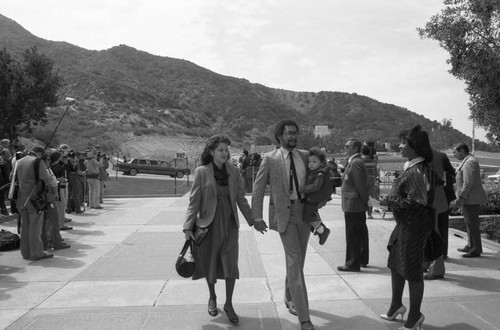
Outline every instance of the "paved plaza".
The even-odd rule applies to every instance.
[[[102,209],[71,216],[73,229],[62,234],[71,249],[54,251],[54,259],[35,261],[23,260],[19,251],[0,252],[0,329],[233,329],[222,309],[225,293],[223,280],[216,285],[220,314],[214,318],[207,314],[208,288],[203,280],[195,281],[181,278],[175,273],[174,264],[184,239],[181,229],[189,198],[185,197],[139,199],[106,199]],[[319,246],[316,236],[311,236],[305,269],[312,321],[317,329],[396,329],[404,323],[381,320],[378,315],[387,311],[391,298],[390,274],[386,266],[388,237],[395,223],[376,214],[374,220],[368,220],[370,239],[370,266],[359,273],[342,273],[337,271],[337,266],[342,265],[345,257],[345,242],[344,223],[339,197],[334,194],[334,199],[319,212],[332,233],[325,245]],[[444,280],[426,281],[422,311],[425,315],[424,329],[500,329],[500,264],[499,245],[486,241],[482,258],[465,259],[455,250],[464,245],[463,233],[451,230],[449,244],[450,251],[446,266],[448,271]],[[238,329],[299,329],[297,318],[288,313],[283,301],[285,267],[283,250],[277,232],[271,232],[261,235],[243,223],[240,232],[240,278],[237,282],[234,297],[234,307],[240,318]],[[15,221],[0,223],[0,228],[15,232]],[[405,288],[404,304],[408,307],[408,292]]]

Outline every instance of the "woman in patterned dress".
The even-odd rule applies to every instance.
[[[404,166],[404,172],[395,180],[391,193],[380,203],[387,206],[393,213],[396,221],[396,225],[390,237],[388,244],[389,253],[388,266],[391,270],[392,294],[391,306],[386,314],[381,315],[382,319],[395,320],[400,313],[402,320],[407,308],[402,304],[402,296],[406,280],[409,284],[410,306],[408,317],[402,329],[420,329],[425,317],[420,311],[424,290],[423,271],[424,247],[426,239],[430,236],[434,222],[434,211],[432,207],[434,186],[441,183],[439,178],[428,168],[428,163],[432,161],[432,151],[427,133],[418,125],[412,129],[401,132],[400,136],[401,142],[400,147],[402,156],[408,159]]]
[[[212,316],[218,315],[215,288],[216,279],[224,279],[226,283],[226,298],[224,309],[229,321],[236,325],[239,321],[232,304],[232,298],[235,284],[235,280],[239,278],[238,259],[238,243],[239,233],[238,206],[250,226],[253,224],[251,208],[245,196],[242,178],[237,168],[229,162],[230,156],[228,149],[231,142],[226,136],[216,135],[209,139],[201,156],[202,165],[195,170],[193,184],[190,195],[190,199],[185,222],[183,227],[186,239],[194,239],[193,233],[197,227],[208,228],[208,233],[199,245],[194,244],[193,253],[196,263],[193,280],[205,278],[209,289],[208,313]]]

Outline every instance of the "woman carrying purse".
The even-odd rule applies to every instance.
[[[239,323],[239,319],[233,308],[232,299],[235,282],[239,278],[238,259],[238,245],[239,231],[238,206],[250,226],[253,225],[251,208],[245,196],[242,178],[237,168],[229,162],[230,156],[228,148],[231,143],[228,137],[221,135],[216,135],[209,139],[201,156],[202,165],[194,171],[194,182],[191,190],[189,204],[183,229],[186,239],[195,240],[194,234],[196,227],[207,228],[208,232],[199,244],[194,244],[193,253],[196,263],[193,280],[205,278],[207,282],[209,291],[208,312],[211,316],[216,316],[218,312],[216,299],[215,286],[217,279],[224,279],[226,283],[226,298],[224,309],[229,320],[233,324]]]

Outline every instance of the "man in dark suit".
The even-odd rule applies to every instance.
[[[436,211],[436,225],[443,242],[443,250],[441,256],[428,265],[424,265],[424,268],[428,268],[428,273],[424,275],[424,279],[430,280],[443,278],[445,274],[445,265],[444,260],[447,256],[448,235],[449,215],[449,203],[456,198],[455,197],[453,190],[450,193],[449,189],[453,187],[453,182],[455,174],[455,171],[446,154],[432,149],[433,159],[429,164],[429,166],[436,174],[440,178],[445,182],[444,186],[436,186],[434,196],[433,206]]]
[[[462,161],[457,170],[456,179],[456,195],[458,198],[455,204],[457,207],[461,207],[467,229],[468,239],[468,244],[463,248],[459,248],[458,251],[466,253],[462,257],[469,258],[479,257],[483,251],[479,227],[479,217],[480,205],[487,203],[487,199],[482,183],[479,164],[476,158],[470,154],[467,144],[463,143],[459,143],[454,147],[453,152],[456,158]]]
[[[37,184],[35,174],[35,160],[41,158],[44,152],[42,147],[37,146],[33,148],[31,152],[26,156],[17,161],[17,169],[16,173],[19,184],[19,193],[17,202],[17,206],[20,212],[22,221],[21,234],[21,243],[20,250],[24,259],[35,260],[50,258],[54,256],[44,252],[42,240],[41,236],[43,223],[43,212],[37,212],[37,210],[30,200],[37,195]],[[47,187],[50,183],[50,177],[43,161],[40,161],[38,168],[38,178],[44,182]]]
[[[299,131],[298,125],[294,121],[287,120],[278,123],[274,130],[276,141],[280,144],[280,148],[265,154],[254,182],[252,198],[252,207],[255,229],[262,233],[266,231],[267,226],[263,219],[263,200],[268,182],[270,186],[269,219],[269,227],[279,233],[285,253],[286,265],[285,294],[285,304],[291,314],[297,315],[302,329],[314,329],[310,319],[307,290],[303,271],[310,232],[310,225],[303,221],[304,197],[299,192],[305,183],[308,158],[308,151],[296,149]]]
[[[348,163],[344,173],[341,189],[342,201],[342,209],[345,215],[346,249],[346,259],[345,264],[336,268],[340,271],[360,272],[360,267],[366,267],[368,263],[369,248],[368,241],[368,231],[366,223],[366,212],[368,208],[369,192],[366,166],[360,155],[362,144],[360,140],[352,138],[347,140],[345,145],[346,155],[349,156]]]

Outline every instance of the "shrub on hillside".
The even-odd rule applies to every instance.
[[[500,183],[491,181],[487,181],[483,183],[483,187],[486,193],[488,201],[486,204],[481,205],[480,210],[480,215],[500,214]],[[450,210],[450,215],[461,215],[461,210],[453,206]]]

